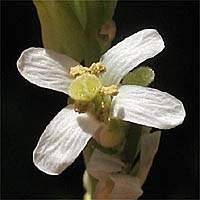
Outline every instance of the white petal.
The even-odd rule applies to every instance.
[[[182,103],[177,99],[171,95],[165,92],[160,91],[152,88],[144,87],[133,85],[124,85],[119,88],[119,94],[115,97],[113,99],[111,107],[111,112],[110,114],[111,118],[116,118],[147,126],[162,129],[167,129],[172,128],[182,123],[184,119],[185,115],[185,111]]]
[[[114,156],[114,155],[112,156],[108,154],[106,154],[102,152],[97,149],[95,149],[87,165],[87,169],[90,173],[91,169],[93,171],[98,171],[107,172],[109,173],[114,172],[121,171],[122,168],[126,166],[124,164],[123,162],[119,160],[120,159]]]
[[[104,85],[108,86],[114,84],[118,84],[125,75],[134,68],[147,59],[154,57],[156,55],[164,49],[164,43],[161,36],[160,35],[156,30],[152,29],[146,29],[136,33],[125,39],[124,40],[113,47],[104,54],[100,60],[102,62],[106,65],[107,69],[107,71],[103,74],[102,75],[102,81]]]
[[[61,110],[46,128],[41,137],[36,148],[35,149],[33,155],[33,160],[35,165],[42,171],[48,174],[55,175],[59,174],[75,160],[84,148],[88,141],[99,127],[100,123],[90,116],[86,114],[79,114],[73,110],[73,105],[70,105],[65,108]]]
[[[155,155],[158,150],[160,139],[161,131],[156,131],[156,132],[149,134],[145,134],[141,136],[141,151],[139,163],[139,169],[137,175],[138,179],[139,178],[141,186],[143,185],[146,179],[150,169],[153,163],[153,160]]]
[[[102,152],[97,149],[95,149],[87,165],[87,169],[88,173],[89,173],[98,180],[100,181],[99,187],[98,188],[96,192],[97,195],[100,187],[101,189],[104,185],[105,187],[105,182],[106,182],[109,176],[109,173],[121,171],[124,166],[125,168],[125,164],[119,160],[120,159],[114,156],[111,156]]]
[[[24,51],[23,51],[20,57],[17,62],[17,66],[19,71],[23,77],[32,83],[37,85],[41,87],[47,88],[66,93],[68,94],[68,90],[69,86],[73,80],[69,75],[70,67],[80,64],[71,58],[64,55],[59,54],[52,50],[49,50],[41,48],[30,48]]]
[[[97,184],[95,189],[94,198],[95,199],[108,199],[109,193],[111,192],[113,184],[113,182],[111,182],[111,180],[107,178],[103,179],[105,180],[100,180]]]
[[[87,169],[88,173],[89,173],[99,181],[97,185],[95,190],[94,199],[102,199],[106,198],[112,188],[112,185],[110,180],[109,179],[109,174],[113,172],[117,172],[121,171],[124,166],[125,168],[125,164],[119,160],[119,158],[115,156],[111,156],[102,152],[97,149],[95,149],[87,165]]]
[[[113,189],[110,195],[110,199],[137,199],[141,196],[143,192],[141,188],[139,179],[137,177],[129,176],[131,175],[119,174],[113,174],[110,176],[111,178],[115,184]]]

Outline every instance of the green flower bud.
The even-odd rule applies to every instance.
[[[146,66],[142,66],[134,70],[133,71],[133,72],[128,73],[128,75],[123,79],[122,84],[125,85],[134,85],[147,86],[152,82],[154,81],[155,74],[153,70],[150,68]]]

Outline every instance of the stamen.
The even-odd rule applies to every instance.
[[[84,74],[89,73],[89,71],[90,71],[88,67],[83,67],[82,65],[78,65],[74,67],[71,67],[70,72],[70,76],[73,78],[75,78]]]
[[[71,67],[70,72],[70,76],[73,78],[75,78],[84,74],[92,74],[97,76],[101,73],[104,73],[106,71],[106,67],[105,66],[102,62],[97,62],[99,63],[93,63],[89,68],[87,67],[83,67],[82,65],[78,65],[74,67]]]
[[[105,95],[110,95],[115,96],[119,93],[118,90],[117,86],[115,85],[110,85],[112,86],[104,87],[104,85],[101,89],[101,91],[102,95],[107,96]]]
[[[105,66],[102,62],[97,62],[99,63],[93,63],[90,67],[89,69],[91,74],[98,75],[101,73],[104,73],[106,71],[106,67]]]
[[[99,106],[97,118],[98,120],[106,123],[107,121],[108,123],[109,113],[110,105],[108,103],[102,102],[101,102],[100,106]]]

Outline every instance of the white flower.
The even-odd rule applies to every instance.
[[[88,113],[80,114],[74,111],[74,105],[69,105],[59,112],[46,128],[39,141],[37,146],[34,151],[33,158],[35,165],[41,170],[48,174],[56,175],[61,173],[67,167],[71,164],[84,148],[89,140],[102,124]],[[180,101],[167,93],[155,89],[133,85],[124,85],[119,88],[119,94],[113,98],[110,109],[109,117],[127,121],[151,127],[162,129],[167,129],[175,127],[183,122],[185,115],[184,107]],[[118,85],[125,75],[139,64],[145,60],[153,57],[163,50],[164,46],[164,42],[158,32],[153,29],[147,29],[138,32],[125,39],[109,50],[102,56],[100,60],[106,67],[107,71],[99,76],[103,86]],[[52,89],[69,94],[70,86],[74,80],[70,76],[70,68],[79,64],[71,58],[57,53],[51,50],[47,50],[42,48],[30,48],[24,51],[17,62],[18,69],[22,76],[31,82],[41,87]]]
[[[120,157],[108,155],[96,149],[94,151],[87,165],[87,168],[85,174],[89,173],[99,181],[96,187],[94,195],[94,199],[137,199],[141,196],[143,192],[141,188],[144,183],[146,179],[159,145],[161,131],[157,131],[152,134],[145,132],[141,137],[140,154],[140,158],[136,165],[131,169],[127,172],[125,163],[121,162]],[[85,187],[89,190],[89,186],[87,176],[85,176],[84,183]]]

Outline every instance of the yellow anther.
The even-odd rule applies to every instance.
[[[83,67],[82,65],[78,65],[74,67],[71,67],[70,72],[70,76],[74,78],[75,78],[84,74],[89,73],[89,71],[90,71],[88,67]]]
[[[116,96],[118,93],[118,89],[116,85],[110,85],[112,86],[104,87],[104,85],[101,89],[101,91],[102,95],[107,96],[105,95],[109,95]]]
[[[101,73],[102,73],[106,71],[106,67],[105,66],[102,62],[97,62],[99,63],[93,63],[89,68],[87,67],[83,67],[82,65],[78,65],[74,67],[71,67],[70,72],[70,76],[73,78],[75,78],[84,74],[92,74],[97,76],[98,75]]]
[[[97,62],[99,63],[93,63],[90,67],[89,69],[91,74],[98,75],[101,73],[105,72],[106,71],[106,67],[105,66],[102,62]]]

